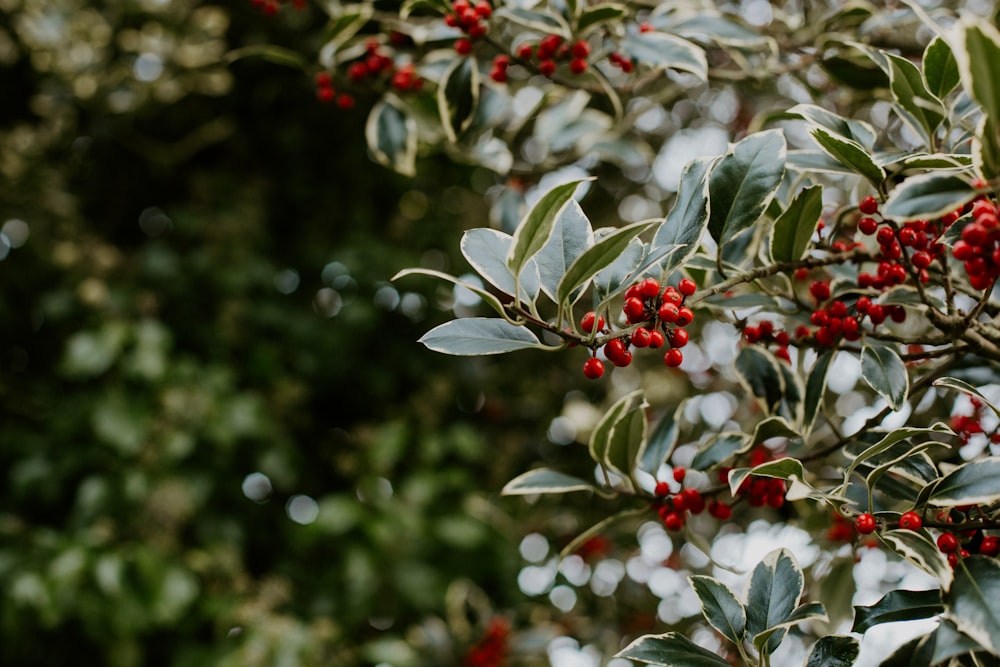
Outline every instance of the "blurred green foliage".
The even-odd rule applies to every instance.
[[[242,2],[225,7],[176,0],[165,2],[5,0],[0,17],[0,218],[30,232],[0,262],[0,665],[272,665],[449,664],[476,638],[476,627],[413,635],[418,624],[446,617],[446,590],[474,580],[499,609],[517,604],[517,525],[493,499],[503,482],[538,456],[537,418],[558,413],[564,393],[523,390],[578,382],[575,374],[540,376],[532,354],[499,367],[440,358],[414,343],[428,325],[443,320],[453,295],[417,280],[395,288],[386,279],[405,265],[429,264],[448,269],[453,237],[487,215],[480,192],[444,184],[474,182],[475,174],[442,161],[413,182],[393,176],[365,160],[362,112],[335,112],[315,104],[310,81],[278,65],[247,59],[226,67],[219,58],[236,46],[263,41],[294,43],[317,17],[307,12],[270,24]]]

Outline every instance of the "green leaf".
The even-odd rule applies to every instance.
[[[336,49],[343,45],[358,33],[372,17],[374,9],[373,5],[368,3],[355,4],[338,6],[336,14],[331,16],[332,21],[324,31],[324,49]]]
[[[848,636],[830,635],[821,638],[814,644],[806,661],[804,667],[852,667],[860,651],[860,643],[856,638]]]
[[[249,58],[257,58],[272,63],[299,69],[306,69],[306,58],[299,52],[274,45],[252,45],[229,51],[224,58],[226,63],[230,64],[238,60]]]
[[[806,383],[804,406],[804,419],[803,424],[806,431],[810,432],[820,409],[825,390],[828,372],[835,353],[828,350],[818,357],[810,370]]]
[[[755,443],[748,434],[731,432],[714,435],[708,442],[695,456],[690,467],[696,470],[705,470],[716,464],[726,460],[736,453]]]
[[[768,630],[776,627],[788,620],[794,610],[803,591],[804,581],[802,572],[791,552],[783,548],[771,552],[755,567],[750,579],[747,594],[747,633],[754,638]],[[767,652],[772,652],[781,641],[780,633],[770,636],[767,642]],[[762,643],[759,649],[765,648]]]
[[[708,175],[711,167],[714,162],[714,158],[699,158],[687,163],[682,172],[674,204],[661,225],[657,228],[650,245],[650,252],[673,246],[680,246],[679,250],[671,255],[662,268],[663,278],[682,264],[697,251],[700,239],[708,224],[708,208],[709,204],[708,187]]]
[[[474,118],[479,99],[479,71],[475,58],[471,56],[457,57],[445,72],[437,90],[437,103],[442,126],[449,142],[456,143],[459,137],[471,124]]]
[[[573,262],[589,247],[594,243],[591,223],[578,203],[571,199],[556,219],[550,237],[535,258],[538,268],[542,290],[553,300],[558,302],[558,287],[559,283]]]
[[[624,519],[648,516],[649,510],[645,507],[641,508],[623,510],[609,516],[592,526],[582,533],[578,535],[560,551],[559,557],[564,558],[575,552],[581,546],[590,539],[606,531],[609,526]]]
[[[704,50],[688,40],[661,32],[656,31],[630,35],[621,41],[620,46],[628,55],[637,61],[658,68],[667,68],[691,73],[706,81],[708,77],[708,65]]]
[[[635,640],[615,656],[662,667],[729,667],[729,663],[718,655],[699,646],[683,635],[676,632],[669,632],[659,635],[645,635]]]
[[[964,633],[952,622],[946,618],[942,619],[934,633],[927,640],[933,643],[933,650],[930,662],[936,665],[957,656],[963,655],[973,652],[979,652],[984,649],[980,644]],[[919,664],[915,660],[910,664]]]
[[[795,261],[804,258],[822,213],[822,197],[823,189],[821,185],[814,185],[800,191],[775,222],[771,238],[770,249],[772,259],[777,262]]]
[[[813,127],[810,132],[821,148],[825,152],[831,157],[848,167],[854,172],[866,178],[877,189],[885,179],[886,175],[884,170],[875,162],[873,157],[857,142],[838,137],[819,127]]]
[[[501,495],[559,494],[577,491],[593,491],[597,489],[593,484],[581,479],[560,472],[545,468],[539,468],[523,473],[506,484],[501,491]]]
[[[618,400],[604,415],[592,432],[589,444],[589,452],[593,460],[600,465],[626,478],[630,477],[630,468],[644,433],[645,416],[643,410],[647,405],[641,391],[634,391]],[[640,431],[636,421],[636,415],[644,422]]]
[[[967,462],[953,470],[938,482],[929,496],[933,504],[948,507],[976,504],[991,504],[1000,499],[1000,457],[987,457]]]
[[[939,422],[928,428],[907,428],[897,429],[889,433],[880,440],[857,455],[849,466],[845,469],[844,488],[854,471],[860,464],[885,452],[898,443],[918,435],[925,435],[935,433],[954,434],[947,426]]]
[[[996,75],[996,66],[1000,59],[1000,32],[988,22],[968,15],[955,29],[958,33],[952,41],[953,47],[957,47],[953,53],[957,62],[963,87],[982,107],[986,115],[995,120],[1000,120],[1000,79]]]
[[[799,104],[787,111],[785,115],[796,116],[813,124],[823,128],[833,135],[845,140],[855,142],[861,145],[874,145],[876,137],[874,129],[869,123],[840,116],[824,108],[809,104]]]
[[[709,181],[710,203],[708,229],[720,248],[759,222],[775,194],[784,174],[786,145],[784,137],[780,130],[769,130],[752,134],[733,146],[713,167]]]
[[[391,278],[392,282],[410,275],[425,275],[435,277],[472,291],[496,312],[501,315],[505,313],[504,309],[498,298],[486,290],[464,282],[455,277],[445,273],[429,269],[415,268],[400,271]]]
[[[736,497],[737,491],[744,481],[751,476],[760,476],[777,478],[785,480],[804,480],[804,469],[802,464],[799,460],[787,457],[760,464],[752,468],[738,468],[730,471],[728,483],[732,494]]]
[[[760,443],[773,437],[796,438],[800,435],[795,429],[794,430],[785,418],[778,416],[772,416],[761,421],[755,426],[752,438],[755,443]]]
[[[503,19],[543,34],[556,34],[568,40],[573,36],[569,26],[561,16],[553,12],[532,10],[519,7],[506,6],[496,10],[493,15],[499,19]]]
[[[943,377],[935,380],[932,384],[937,387],[943,387],[959,391],[968,395],[975,397],[989,407],[1000,418],[1000,409],[990,401],[975,387],[959,379],[950,377]]]
[[[558,285],[557,296],[560,303],[568,301],[576,290],[584,285],[603,269],[611,265],[623,253],[634,238],[652,227],[657,222],[643,221],[625,226],[606,235],[580,255],[569,268]]]
[[[944,598],[947,618],[953,621],[962,632],[976,641],[995,655],[1000,655],[1000,567],[1000,563],[994,558],[978,556],[962,559],[960,566],[956,567],[954,579]]]
[[[590,30],[595,29],[607,23],[619,21],[628,15],[628,9],[625,5],[613,3],[606,3],[602,4],[590,6],[581,12],[577,22],[577,31],[581,36]]]
[[[752,47],[762,48],[769,45],[770,39],[756,30],[737,22],[731,18],[708,13],[703,8],[698,15],[687,17],[675,23],[671,21],[668,25],[661,21],[653,21],[654,25],[662,30],[690,38],[703,37],[721,46]]]
[[[909,378],[904,364],[894,349],[885,345],[865,344],[862,348],[861,358],[862,372],[862,377],[866,384],[886,399],[890,407],[894,410],[900,410],[906,402],[909,386]]]
[[[976,135],[972,140],[972,151],[974,166],[985,179],[994,180],[1000,177],[1000,118],[985,116],[978,122]]]
[[[893,190],[883,207],[882,214],[901,223],[921,219],[933,219],[960,208],[980,194],[966,179],[953,173],[941,172],[933,172],[908,178]]]
[[[507,259],[508,266],[514,275],[518,276],[531,258],[543,248],[548,241],[557,220],[568,203],[573,197],[581,180],[576,180],[554,187],[539,199],[519,225],[513,236],[513,241]]]
[[[735,361],[735,365],[739,378],[768,414],[772,414],[780,404],[784,390],[784,378],[778,366],[778,362],[773,355],[757,346],[745,346],[740,350]]]
[[[411,177],[415,176],[416,171],[417,137],[417,126],[415,120],[399,99],[387,94],[383,99],[376,103],[369,114],[365,129],[365,134],[369,150],[376,162],[402,175]]]
[[[460,249],[472,268],[488,282],[505,294],[513,296],[516,280],[505,262],[513,241],[512,237],[497,230],[486,228],[469,229],[464,233],[460,242]],[[539,287],[538,269],[535,262],[530,261],[521,274],[521,300],[532,301],[537,294]]]
[[[447,354],[462,356],[473,356],[499,354],[517,350],[544,347],[533,333],[527,329],[499,318],[464,318],[444,323],[430,330],[419,339],[428,349]]]
[[[927,145],[932,147],[934,132],[944,119],[944,110],[939,102],[927,89],[919,69],[912,62],[894,54],[886,53],[888,59],[891,91],[897,104],[901,119],[917,133],[923,136]]]
[[[852,632],[862,633],[879,624],[928,618],[942,613],[944,609],[941,599],[941,591],[937,589],[914,591],[900,589],[889,592],[873,605],[867,606],[854,606],[855,614]]]
[[[712,577],[695,575],[689,578],[692,585],[702,604],[702,612],[710,624],[732,642],[739,644],[744,640],[747,618],[746,609],[729,587]]]
[[[824,622],[828,620],[824,607],[821,603],[806,603],[798,607],[782,622],[756,635],[753,640],[754,647],[761,653],[772,653],[779,646],[785,635],[786,631],[790,628],[805,622],[819,621]]]
[[[633,238],[625,248],[611,264],[597,272],[593,277],[594,297],[600,301],[598,310],[608,306],[610,301],[621,295],[631,283],[630,281],[644,263],[645,257],[645,244],[638,238]],[[595,239],[599,241],[615,230],[615,228],[602,228],[595,232]]]
[[[929,574],[938,578],[941,582],[942,588],[946,589],[951,584],[953,572],[945,556],[941,553],[936,544],[925,531],[900,530],[880,531],[877,536],[881,542],[901,556]]]
[[[409,18],[412,13],[415,9],[425,7],[442,14],[450,13],[452,5],[444,0],[406,0],[402,5],[399,11],[400,18],[404,21]]]
[[[941,36],[936,36],[928,43],[923,55],[923,73],[929,91],[939,99],[943,99],[960,83],[960,75],[957,62],[948,43]]]
[[[655,476],[661,465],[666,461],[676,445],[678,440],[678,421],[683,412],[685,402],[681,402],[674,411],[664,413],[653,432],[637,453],[637,467],[641,470]]]

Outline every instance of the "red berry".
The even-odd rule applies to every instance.
[[[943,533],[937,538],[936,543],[938,548],[942,553],[951,554],[958,550],[959,544],[957,537],[952,533],[947,532]]]
[[[700,514],[705,508],[706,504],[704,499],[698,490],[691,488],[686,488],[681,493],[685,499],[685,504],[688,510],[694,514]]]
[[[868,217],[863,217],[858,222],[858,230],[864,234],[869,236],[875,234],[878,227],[878,223],[874,218]]]
[[[344,93],[337,97],[336,103],[339,108],[345,110],[353,108],[355,103],[354,97],[350,94]]]
[[[679,307],[683,301],[683,297],[679,291],[672,286],[668,286],[664,291],[663,298],[663,303],[672,303]]]
[[[461,55],[468,55],[472,50],[472,44],[470,40],[466,38],[460,38],[454,43],[454,47],[455,51]]]
[[[683,482],[686,475],[686,468],[678,466],[673,468],[672,475],[675,481],[679,483]]]
[[[318,87],[328,87],[332,85],[332,77],[330,73],[324,71],[320,71],[315,76],[315,82]]]
[[[671,499],[671,504],[676,511],[683,511],[688,508],[687,497],[683,492],[679,492],[681,493],[674,494]]]
[[[661,331],[657,330],[650,331],[650,339],[648,347],[652,349],[658,349],[662,347],[665,343],[665,336]]]
[[[673,348],[680,348],[686,346],[689,341],[689,333],[684,329],[673,329],[670,333],[670,343]]]
[[[863,513],[856,517],[855,522],[856,528],[860,534],[871,534],[876,530],[877,524],[875,518],[869,513]]]
[[[809,289],[812,296],[818,301],[822,301],[828,299],[831,293],[829,281],[813,281],[810,285]]]
[[[492,7],[489,3],[484,0],[480,0],[482,1],[476,3],[475,10],[478,15],[483,18],[489,18],[492,13]]]
[[[317,99],[324,103],[328,103],[334,100],[335,94],[335,90],[331,87],[319,87],[316,92]]]
[[[678,284],[678,290],[684,297],[691,296],[696,292],[697,286],[695,282],[688,278],[682,278]]]
[[[590,48],[588,43],[582,39],[574,43],[571,50],[572,57],[577,59],[586,58],[590,55]]]
[[[621,367],[627,366],[631,361],[631,354],[627,349],[622,339],[611,339],[604,347],[605,356],[615,365]]]
[[[670,492],[669,484],[664,481],[658,481],[655,486],[654,491],[654,495],[662,498],[668,496]]]
[[[877,242],[882,246],[888,246],[892,244],[895,239],[895,232],[890,226],[883,226],[878,229],[876,237]]]
[[[664,363],[669,367],[679,367],[683,361],[683,354],[680,349],[672,348],[664,354]]]
[[[709,503],[708,508],[709,514],[715,518],[721,520],[725,520],[730,518],[732,514],[732,510],[730,506],[714,500]]]
[[[919,269],[925,269],[930,266],[932,259],[931,255],[926,250],[919,250],[913,254],[911,261],[913,265]]]
[[[576,58],[570,61],[569,68],[572,73],[578,75],[584,73],[588,68],[588,64],[586,60],[582,58]]]
[[[605,323],[603,317],[597,318],[594,311],[589,311],[581,318],[580,325],[581,328],[584,332],[589,333],[593,332],[595,323],[598,330],[603,330]]]
[[[872,196],[867,196],[860,202],[859,207],[861,212],[867,215],[872,215],[878,211],[878,201]]]
[[[534,51],[534,47],[530,44],[524,44],[519,46],[516,52],[517,57],[523,60],[529,60],[533,55]]]
[[[683,513],[676,511],[668,512],[664,517],[664,523],[667,530],[674,532],[681,530],[685,524]]]
[[[983,555],[992,557],[1000,554],[1000,540],[995,536],[989,535],[991,536],[985,536],[980,543],[979,552]]]
[[[645,305],[641,298],[636,297],[632,297],[625,300],[623,310],[629,322],[634,324],[643,321],[645,318]]]
[[[495,67],[491,70],[490,75],[491,79],[498,83],[506,83],[508,80],[508,76],[506,70]]]
[[[919,530],[922,526],[922,519],[920,515],[913,511],[907,511],[900,517],[899,526],[901,529],[912,530]]]
[[[583,367],[584,376],[590,379],[599,379],[604,373],[604,366],[603,362],[595,357],[591,357],[586,360]]]
[[[680,307],[677,318],[675,322],[679,327],[685,327],[695,320],[693,312],[690,308],[684,307]]]
[[[639,348],[648,347],[651,339],[651,332],[647,329],[640,327],[633,331],[631,338],[632,345]]]
[[[549,59],[545,59],[540,61],[539,65],[539,69],[540,73],[547,77],[551,77],[555,73],[556,69],[556,64],[554,60]]]
[[[661,321],[667,323],[673,323],[677,321],[680,311],[677,305],[670,302],[662,304],[658,310],[658,316]]]
[[[646,278],[638,284],[639,286],[639,291],[642,297],[649,299],[651,299],[659,296],[660,292],[660,283],[654,278]]]

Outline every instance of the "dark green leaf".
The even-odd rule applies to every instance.
[[[337,49],[357,34],[371,18],[373,13],[373,5],[366,3],[339,6],[335,15],[331,16],[332,20],[330,24],[324,32],[325,49]]]
[[[886,399],[890,407],[894,410],[900,410],[905,403],[909,387],[909,378],[904,364],[895,350],[888,346],[884,345],[865,344],[862,349],[861,359],[862,371],[862,377],[866,384]]]
[[[637,222],[618,229],[602,238],[584,252],[575,260],[561,280],[557,289],[557,295],[560,303],[567,301],[576,290],[584,285],[602,269],[609,266],[625,251],[632,239],[653,226],[656,222]]]
[[[678,420],[684,407],[684,401],[672,412],[668,411],[664,413],[653,432],[644,445],[637,456],[637,465],[639,469],[655,476],[661,465],[665,462],[676,445],[678,440]]]
[[[365,134],[369,150],[376,162],[405,176],[413,177],[416,173],[417,135],[416,122],[403,103],[393,96],[387,95],[373,106],[366,123]]]
[[[460,242],[461,251],[472,268],[491,284],[505,294],[513,296],[515,288],[515,279],[506,262],[513,239],[502,232],[488,228],[477,228],[468,230],[464,233]],[[521,274],[521,300],[532,301],[537,294],[539,287],[538,273],[535,262],[529,262]]]
[[[753,443],[749,435],[738,433],[720,433],[710,439],[707,445],[697,453],[691,464],[691,469],[705,470],[718,463],[725,461],[738,451],[742,450]]]
[[[549,239],[539,252],[535,259],[538,267],[542,290],[554,301],[558,301],[557,291],[559,282],[573,262],[589,247],[593,245],[593,233],[590,222],[580,206],[575,200],[571,200],[557,217]]]
[[[933,144],[932,139],[935,131],[944,118],[944,110],[936,98],[927,90],[920,72],[916,65],[902,57],[887,53],[890,70],[890,87],[900,112],[900,116],[914,131],[923,136],[928,146]]]
[[[957,656],[964,655],[969,653],[982,651],[984,647],[964,633],[952,622],[948,618],[942,619],[933,635],[928,639],[928,643],[933,643],[933,650],[931,662],[936,665]]]
[[[694,575],[690,577],[690,581],[702,604],[702,611],[706,619],[713,627],[734,643],[741,643],[745,635],[747,616],[745,608],[738,598],[725,584],[711,577]]]
[[[954,580],[944,598],[947,618],[954,622],[960,630],[995,655],[1000,655],[1000,572],[1000,563],[997,559],[981,556],[973,556],[962,560],[960,565],[955,568]]]
[[[823,189],[821,185],[814,185],[800,191],[775,222],[771,238],[770,250],[772,259],[778,262],[796,261],[804,257],[814,234],[822,213],[822,197]]]
[[[682,172],[676,198],[670,211],[655,233],[651,243],[650,252],[673,246],[680,246],[679,250],[670,255],[662,270],[664,277],[682,264],[697,251],[701,236],[708,224],[708,174],[714,159],[710,158],[699,158],[687,164]]]
[[[811,130],[811,134],[823,150],[834,159],[848,167],[854,172],[864,177],[874,186],[878,188],[886,177],[885,171],[876,163],[871,155],[858,143],[835,136],[822,128],[816,127]]]
[[[834,159],[825,152],[816,150],[788,150],[786,164],[789,169],[796,172],[817,173],[829,173],[843,175],[852,175],[856,173],[853,169]]]
[[[539,468],[524,473],[507,483],[501,491],[501,495],[555,494],[577,491],[591,491],[595,490],[594,484],[578,478],[546,468]]]
[[[631,57],[637,61],[657,68],[661,67],[689,72],[707,81],[708,65],[704,50],[687,40],[661,32],[647,32],[631,35],[621,41],[621,48]]]
[[[924,571],[940,580],[943,589],[948,587],[951,583],[953,575],[952,569],[934,541],[923,531],[901,530],[890,530],[878,532],[878,538],[898,554]]]
[[[752,437],[754,443],[760,443],[773,437],[796,438],[801,434],[794,430],[785,418],[778,416],[773,416],[765,419],[758,423],[754,429],[754,433]]]
[[[306,61],[300,52],[273,45],[253,45],[236,49],[228,52],[224,58],[228,64],[244,58],[258,58],[265,61],[294,68],[305,69]]]
[[[536,11],[520,7],[506,6],[495,10],[494,16],[544,34],[555,34],[567,39],[571,38],[572,34],[569,26],[561,16],[553,12],[547,11]]]
[[[630,280],[635,276],[640,266],[644,263],[645,255],[645,244],[638,238],[633,238],[619,255],[611,264],[597,272],[593,278],[595,295],[601,302],[605,304],[625,290],[631,284]],[[615,228],[604,228],[595,233],[595,238],[599,240],[607,236]]]
[[[996,67],[1000,59],[1000,32],[988,22],[968,15],[959,30],[958,39],[953,42],[953,46],[958,46],[954,52],[964,88],[982,107],[986,115],[995,120],[1000,120],[1000,79],[996,74]]]
[[[513,236],[513,240],[507,260],[507,264],[513,274],[517,277],[532,257],[541,250],[548,241],[557,220],[564,208],[573,197],[580,181],[576,180],[556,186],[540,198],[519,225]]]
[[[754,647],[761,653],[773,653],[781,643],[788,629],[806,622],[816,621],[823,622],[828,621],[824,607],[821,603],[806,603],[798,607],[782,622],[756,635],[753,640]]]
[[[805,663],[805,667],[850,667],[854,665],[860,650],[860,643],[855,637],[832,635],[820,638],[813,647]]]
[[[864,633],[870,628],[883,623],[929,618],[943,612],[944,608],[941,599],[941,591],[937,589],[916,591],[898,589],[885,594],[875,605],[854,607],[855,615],[852,632]]]
[[[804,471],[802,463],[798,460],[790,457],[786,457],[758,465],[752,468],[739,468],[731,470],[729,474],[729,485],[733,496],[737,495],[737,491],[744,481],[751,476],[760,476],[777,478],[787,480],[804,480]]]
[[[953,470],[939,481],[929,496],[935,505],[950,507],[975,504],[991,504],[1000,499],[1000,457],[987,457],[968,462]]]
[[[806,430],[810,431],[819,412],[826,387],[826,381],[830,365],[835,353],[828,351],[820,355],[809,372],[806,385],[804,404],[804,419],[803,423]]]
[[[912,427],[897,429],[889,433],[876,443],[867,448],[857,455],[850,465],[845,470],[845,486],[858,465],[887,451],[898,443],[918,435],[925,435],[936,433],[952,434],[951,430],[939,421],[930,428],[912,428]]]
[[[923,72],[929,91],[940,99],[945,97],[960,83],[960,76],[958,66],[951,49],[947,42],[941,36],[935,36],[925,49],[923,56]]]
[[[876,136],[874,129],[869,123],[840,116],[822,107],[809,104],[800,104],[788,110],[787,115],[799,117],[823,128],[833,135],[842,139],[855,142],[863,146],[874,145]]]
[[[615,656],[662,667],[729,667],[729,663],[716,654],[699,646],[683,635],[674,631],[659,635],[645,635],[634,641]]]
[[[740,379],[758,401],[766,412],[770,414],[776,410],[782,398],[784,390],[784,380],[776,359],[772,354],[756,346],[745,346],[740,351],[734,363]]]
[[[784,173],[786,144],[782,133],[777,129],[752,134],[736,144],[712,168],[709,185],[710,201],[708,228],[712,236],[721,247],[730,242],[759,222],[776,191]]]
[[[882,209],[882,214],[899,222],[904,222],[921,219],[933,219],[960,208],[980,194],[969,182],[966,178],[947,172],[932,172],[908,178],[893,190]]]
[[[446,71],[437,90],[437,103],[442,126],[449,142],[456,143],[460,135],[470,126],[475,116],[479,98],[479,71],[475,58],[470,56],[456,58]]]
[[[589,6],[582,11],[577,21],[577,29],[578,33],[583,34],[592,29],[597,28],[607,23],[618,21],[628,15],[628,8],[624,5],[613,3],[606,3],[597,5]]]
[[[972,153],[975,166],[984,177],[992,180],[1000,177],[1000,120],[985,115],[977,126],[976,136],[972,139]]]
[[[615,472],[623,477],[629,477],[631,463],[638,449],[638,442],[635,442],[635,449],[628,456],[632,441],[641,438],[644,434],[644,423],[645,417],[643,411],[646,405],[641,391],[635,391],[619,399],[604,415],[592,432],[589,447],[591,458],[598,464]],[[642,433],[633,433],[636,428],[633,419],[636,414],[643,420]]]
[[[785,549],[779,549],[768,554],[754,569],[749,584],[746,607],[747,611],[747,631],[751,638],[785,622],[795,609],[803,590],[804,583],[803,574],[791,552]],[[780,637],[776,635],[769,640],[768,645],[780,643]]]
[[[503,319],[495,318],[464,318],[448,322],[431,329],[418,340],[431,350],[451,355],[468,356],[499,354],[517,350],[543,347],[535,335],[524,327],[512,324]]]

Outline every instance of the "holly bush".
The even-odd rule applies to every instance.
[[[602,416],[569,438],[583,445],[560,466],[540,464],[513,478],[502,490],[552,511],[542,496],[585,493],[609,511],[561,549],[567,559],[624,530],[666,530],[671,542],[697,550],[688,584],[713,635],[688,624],[679,631],[621,637],[617,657],[654,665],[791,664],[785,639],[812,646],[801,659],[809,666],[854,665],[861,635],[883,623],[923,621],[922,630],[881,664],[992,664],[1000,655],[1000,609],[993,595],[1000,586],[1000,469],[996,371],[1000,356],[1000,305],[993,292],[1000,270],[1000,101],[994,68],[1000,53],[997,14],[912,2],[882,9],[866,3],[700,3],[487,2],[412,0],[391,11],[377,3],[325,4],[331,18],[314,66],[281,50],[258,48],[255,53],[301,65],[314,75],[318,100],[349,109],[363,96],[373,99],[365,130],[371,158],[403,175],[414,175],[432,152],[475,165],[492,181],[490,225],[465,230],[458,245],[471,271],[455,276],[430,267],[404,269],[393,280],[408,285],[427,275],[454,287],[456,315],[419,338],[430,351],[478,357],[530,350],[550,352],[551,364],[577,364],[590,382],[607,383]],[[832,608],[839,563],[872,547],[925,573],[924,588],[889,587],[878,601],[846,611]],[[804,527],[827,554],[803,567],[791,550],[778,547],[754,566],[728,554],[733,537],[760,522]],[[503,649],[470,652],[466,664],[499,665]]]

